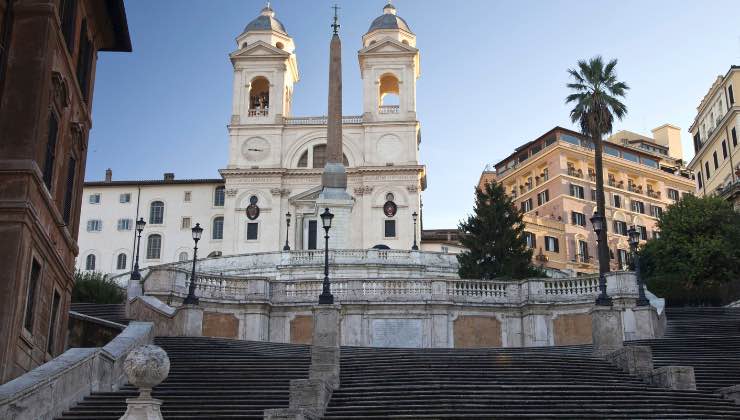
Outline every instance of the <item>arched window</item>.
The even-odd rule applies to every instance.
[[[186,261],[189,259],[189,256],[187,252],[184,251],[179,253],[178,260],[179,261],[181,262]]]
[[[326,144],[320,144],[313,147],[313,161],[312,168],[325,168],[327,156],[326,153],[327,148]],[[347,157],[343,154],[343,163],[345,167],[349,166]]]
[[[306,168],[308,165],[308,150],[306,150],[301,156],[299,159],[297,166],[297,167],[302,168]]]
[[[214,206],[224,206],[225,196],[225,188],[224,186],[220,186],[215,188],[214,195]]]
[[[96,260],[96,258],[94,254],[89,254],[86,258],[86,262],[85,269],[91,271],[95,270]]]
[[[256,77],[251,83],[249,102],[249,116],[267,116],[269,111],[269,81],[263,77]]]
[[[150,211],[149,224],[163,224],[164,207],[164,203],[161,201],[153,201],[150,206]]]
[[[387,74],[380,77],[379,90],[379,110],[381,114],[394,114],[399,112],[400,99],[399,96],[400,92],[398,79],[393,74]]]
[[[212,239],[216,240],[220,240],[223,239],[223,230],[224,218],[222,217],[217,217],[213,219],[212,234]]]
[[[127,261],[127,256],[125,253],[121,253],[117,255],[116,269],[118,270],[122,270],[126,269]]]
[[[162,240],[162,236],[158,234],[153,234],[148,236],[147,241],[147,259],[160,259],[161,253]]]

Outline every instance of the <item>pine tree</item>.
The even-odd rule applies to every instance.
[[[521,212],[517,209],[512,200],[506,193],[502,184],[493,181],[485,184],[483,190],[476,186],[474,214],[460,223],[458,228],[461,232],[461,242],[468,250],[457,256],[459,264],[459,274],[461,278],[481,279],[508,278],[518,279],[544,275],[531,264],[532,250],[527,248]]]

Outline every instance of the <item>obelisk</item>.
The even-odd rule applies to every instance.
[[[343,249],[350,248],[351,241],[350,218],[354,201],[347,191],[347,174],[343,162],[342,137],[342,96],[341,43],[338,32],[339,26],[337,12],[338,7],[334,6],[335,11],[333,27],[333,34],[330,44],[329,85],[327,122],[327,158],[322,177],[322,190],[316,202],[319,215],[327,207],[334,215],[329,241],[330,248],[337,249]]]

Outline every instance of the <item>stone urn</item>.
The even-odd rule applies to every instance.
[[[161,347],[154,345],[143,345],[130,351],[123,363],[124,370],[131,384],[139,388],[140,392],[139,398],[151,398],[151,392],[152,388],[160,384],[168,376],[170,367],[170,361],[167,354]]]

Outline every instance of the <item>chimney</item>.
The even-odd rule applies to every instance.
[[[173,173],[171,173],[167,172],[169,173],[164,173],[164,181],[174,181],[175,177],[175,174]]]
[[[668,147],[668,155],[675,159],[683,159],[681,139],[681,130],[679,127],[669,124],[665,124],[652,130],[652,133],[656,144]]]
[[[105,182],[111,182],[112,180],[112,171],[109,167],[105,172]]]

